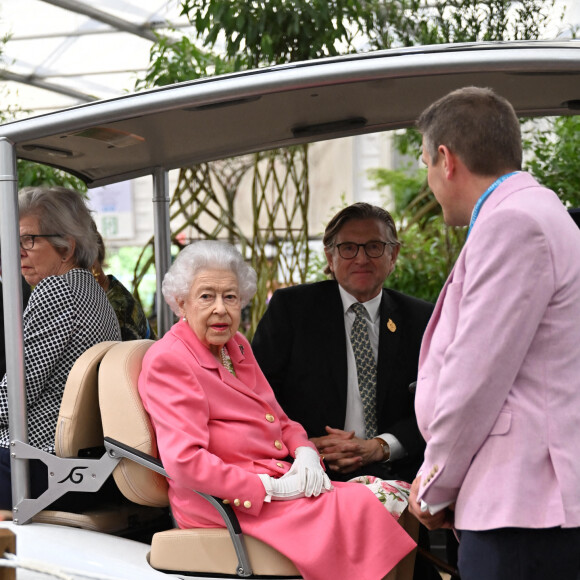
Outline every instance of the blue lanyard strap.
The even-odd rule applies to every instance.
[[[500,177],[493,183],[489,187],[480,197],[477,201],[472,213],[471,219],[467,236],[467,238],[476,221],[482,206],[487,199],[500,184],[510,177],[519,172],[515,171],[504,175]]]

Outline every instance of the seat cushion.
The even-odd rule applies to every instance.
[[[223,574],[235,576],[238,562],[234,547],[228,532],[225,528],[199,528],[195,529],[173,529],[153,534],[149,562],[152,567],[159,570],[186,573],[200,573]],[[243,535],[254,575],[286,577],[301,577],[293,562],[270,546],[251,536]],[[412,550],[383,580],[412,580],[414,569],[416,550]],[[411,537],[416,540],[418,536],[419,522],[406,509],[398,521]]]
[[[78,457],[80,450],[103,446],[103,433],[99,409],[98,392],[98,370],[102,359],[109,350],[118,343],[114,341],[108,341],[97,344],[85,351],[74,364],[68,376],[59,412],[55,441],[55,453],[61,457]]]
[[[138,390],[138,380],[144,355],[154,342],[150,340],[145,339],[132,341],[121,342],[107,352],[101,363],[99,371],[99,398],[104,436],[112,438],[149,455],[158,457],[155,435],[149,418],[141,401]],[[128,459],[122,459],[112,473],[119,489],[130,501],[143,505],[163,507],[168,505],[168,484],[164,476]]]
[[[192,572],[235,575],[238,562],[234,547],[227,529],[223,528],[199,528],[197,529],[174,529],[154,534],[150,554],[150,565],[155,569],[167,571]],[[245,535],[244,539],[254,574],[293,577],[301,577],[298,571],[290,560],[268,545],[252,537]]]

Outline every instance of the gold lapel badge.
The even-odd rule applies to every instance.
[[[396,324],[391,320],[393,319],[389,319],[387,323],[387,327],[389,331],[393,333],[395,332],[397,328]]]

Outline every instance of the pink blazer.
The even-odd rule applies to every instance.
[[[283,460],[299,446],[314,447],[299,424],[291,421],[281,409],[253,357],[250,346],[239,333],[228,344],[228,351],[236,369],[237,377],[228,372],[199,341],[185,322],[181,321],[173,327],[168,336],[154,344],[147,353],[139,381],[139,391],[155,427],[162,463],[173,480],[170,486],[170,499],[178,522],[186,527],[215,525],[215,511],[202,499],[191,495],[191,489],[228,499],[233,503],[237,498],[245,512],[257,516],[263,506],[264,488],[257,474],[264,473],[278,477],[288,470],[290,464]],[[179,508],[182,504],[188,516],[182,515]],[[193,511],[197,517],[191,520]]]
[[[169,490],[172,512],[180,527],[224,527],[223,522],[213,507],[192,489],[226,499],[234,509],[244,532],[265,542],[289,557],[306,580],[346,579],[379,580],[414,547],[414,543],[370,491],[358,483],[335,483],[334,491],[312,498],[264,503],[265,491],[258,474],[265,473],[278,478],[291,466],[285,459],[300,446],[312,446],[302,426],[289,419],[277,402],[271,389],[255,360],[249,342],[238,332],[227,344],[237,376],[230,374],[199,341],[186,322],[180,321],[147,351],[139,381],[139,392],[154,425],[161,459],[169,475]]]
[[[422,342],[415,404],[419,427],[427,442],[419,497],[431,505],[447,501],[456,502],[455,520],[457,529],[481,530],[512,526],[536,528],[556,526],[580,526],[580,232],[555,194],[539,185],[530,175],[521,172],[505,181],[485,202],[469,237],[443,289]]]

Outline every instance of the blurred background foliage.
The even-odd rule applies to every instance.
[[[196,37],[183,37],[176,43],[162,38],[151,48],[149,69],[136,83],[137,90],[251,68],[370,50],[433,44],[496,40],[529,40],[541,37],[554,14],[555,0],[363,0],[268,0],[261,2],[242,0],[181,0],[181,10],[196,27]],[[446,227],[442,220],[440,209],[426,183],[425,173],[417,163],[421,139],[414,129],[396,133],[395,142],[404,164],[393,169],[376,168],[370,174],[379,190],[388,189],[394,198],[394,213],[403,246],[395,272],[386,283],[401,291],[434,301],[465,240],[465,230]],[[525,165],[542,183],[556,191],[566,205],[580,207],[580,169],[577,155],[580,117],[543,120],[541,126],[530,122],[524,123]],[[84,185],[73,177],[54,170],[26,162],[19,162],[19,185],[60,184],[84,191]],[[311,280],[323,278],[324,254],[304,250],[302,279]],[[134,274],[134,292],[147,276],[136,268]],[[149,269],[152,265],[152,258],[147,247],[140,254]],[[329,218],[340,208],[329,208]],[[568,36],[576,36],[576,30],[570,28]],[[4,111],[4,119],[9,119],[11,111]],[[307,158],[302,171],[308,172]],[[385,199],[385,205],[392,206],[392,201]]]
[[[422,0],[270,0],[261,3],[242,0],[182,0],[182,10],[196,26],[202,46],[212,54],[221,45],[232,70],[338,55],[358,51],[430,44],[496,40],[524,40],[540,38],[553,13],[554,0],[434,0]],[[394,197],[394,214],[403,244],[397,266],[386,285],[431,301],[435,300],[465,240],[465,230],[447,227],[443,222],[440,209],[426,183],[425,173],[415,163],[421,152],[421,138],[414,129],[396,134],[396,145],[406,165],[392,169],[376,168],[371,175],[379,189],[387,187]],[[551,150],[543,149],[544,143],[532,131],[529,142],[533,150],[532,159],[536,159],[535,149],[544,150],[543,157],[530,169],[538,173],[542,166],[549,174],[551,156],[556,153],[556,139]],[[325,260],[323,253],[311,252],[304,264],[307,280],[320,279]],[[224,58],[220,57],[215,66],[224,70]],[[193,61],[195,69],[200,59],[196,57]],[[573,154],[570,159],[572,167],[576,159]]]

